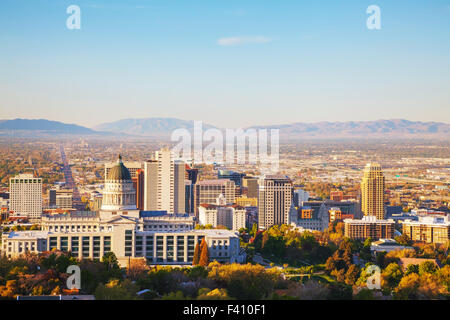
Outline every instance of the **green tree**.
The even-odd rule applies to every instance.
[[[419,274],[419,266],[414,264],[410,264],[410,266],[409,264],[405,271],[405,275],[410,275],[408,274],[414,273]]]
[[[430,261],[424,261],[426,262],[422,262],[419,266],[419,275],[423,275],[426,273],[434,274],[437,269],[436,264]]]
[[[101,261],[105,266],[108,274],[108,278],[111,279],[111,278],[120,279],[122,278],[122,273],[116,255],[112,252],[106,252],[103,256],[101,260]]]
[[[403,273],[401,267],[396,263],[390,263],[382,273],[382,286],[391,289],[395,288],[399,283],[403,276]]]
[[[100,284],[95,291],[95,298],[99,300],[133,300],[137,298],[136,294],[138,290],[137,286],[127,279],[122,282],[116,279],[114,279],[104,285]]]

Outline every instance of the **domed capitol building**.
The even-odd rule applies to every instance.
[[[136,194],[130,172],[119,155],[117,162],[110,169],[105,178],[102,205],[99,211],[79,211],[65,214],[43,215],[41,222],[42,231],[21,231],[2,234],[2,253],[11,258],[20,256],[27,252],[39,253],[45,251],[58,250],[69,252],[78,259],[101,259],[105,253],[113,251],[122,267],[126,267],[132,259],[145,259],[148,264],[177,265],[192,265],[195,245],[204,239],[208,245],[210,261],[216,260],[222,263],[245,262],[245,254],[240,246],[237,232],[219,229],[195,230],[195,219],[194,215],[169,213],[165,211],[148,211],[138,210],[136,206]]]
[[[122,157],[119,155],[117,163],[114,167],[111,168],[105,180],[105,187],[103,191],[103,197],[101,211],[107,211],[136,210],[136,192],[134,188],[130,172],[125,166],[122,161]]]

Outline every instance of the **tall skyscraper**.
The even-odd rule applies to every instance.
[[[145,194],[144,199],[144,210],[149,211],[166,211],[169,213],[185,213],[185,180],[186,174],[185,163],[181,161],[174,161],[170,149],[163,149],[155,152],[155,160],[146,161],[144,165],[145,174],[144,181]]]
[[[186,178],[186,166],[184,162],[179,160],[174,160],[174,174],[173,178],[174,192],[174,213],[186,213],[186,209],[185,205],[186,205],[185,199],[186,195],[185,184]]]
[[[15,177],[10,179],[10,210],[14,212],[14,214],[28,217],[31,221],[42,218],[42,179],[34,177],[32,174],[20,174]]]
[[[187,179],[191,181],[192,184],[196,184],[198,177],[198,169],[192,168],[187,169]]]
[[[290,223],[289,216],[292,201],[293,185],[291,180],[287,176],[279,175],[266,175],[261,178],[259,182],[258,205],[258,223],[259,229],[267,229],[274,225],[279,225],[287,223]]]
[[[385,180],[382,170],[380,165],[376,163],[370,163],[365,166],[364,173],[361,184],[361,209],[365,216],[375,216],[376,218],[381,220],[385,218],[384,200]]]
[[[154,160],[147,160],[144,165],[144,187],[145,191],[144,198],[144,211],[154,211],[158,210],[158,161]]]

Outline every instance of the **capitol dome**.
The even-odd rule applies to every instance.
[[[131,180],[131,175],[128,169],[123,164],[121,155],[119,155],[118,161],[116,165],[110,169],[110,170],[106,178],[106,180]]]
[[[105,179],[105,186],[103,190],[103,197],[101,209],[103,211],[113,211],[136,210],[136,192],[134,188],[130,172],[125,166],[122,161],[120,154],[117,163],[117,164],[110,168],[110,170]]]

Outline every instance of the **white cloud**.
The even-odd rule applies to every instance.
[[[223,46],[231,46],[245,44],[257,44],[266,43],[272,41],[269,38],[261,36],[247,37],[238,36],[236,37],[232,37],[222,38],[218,39],[217,44]]]

